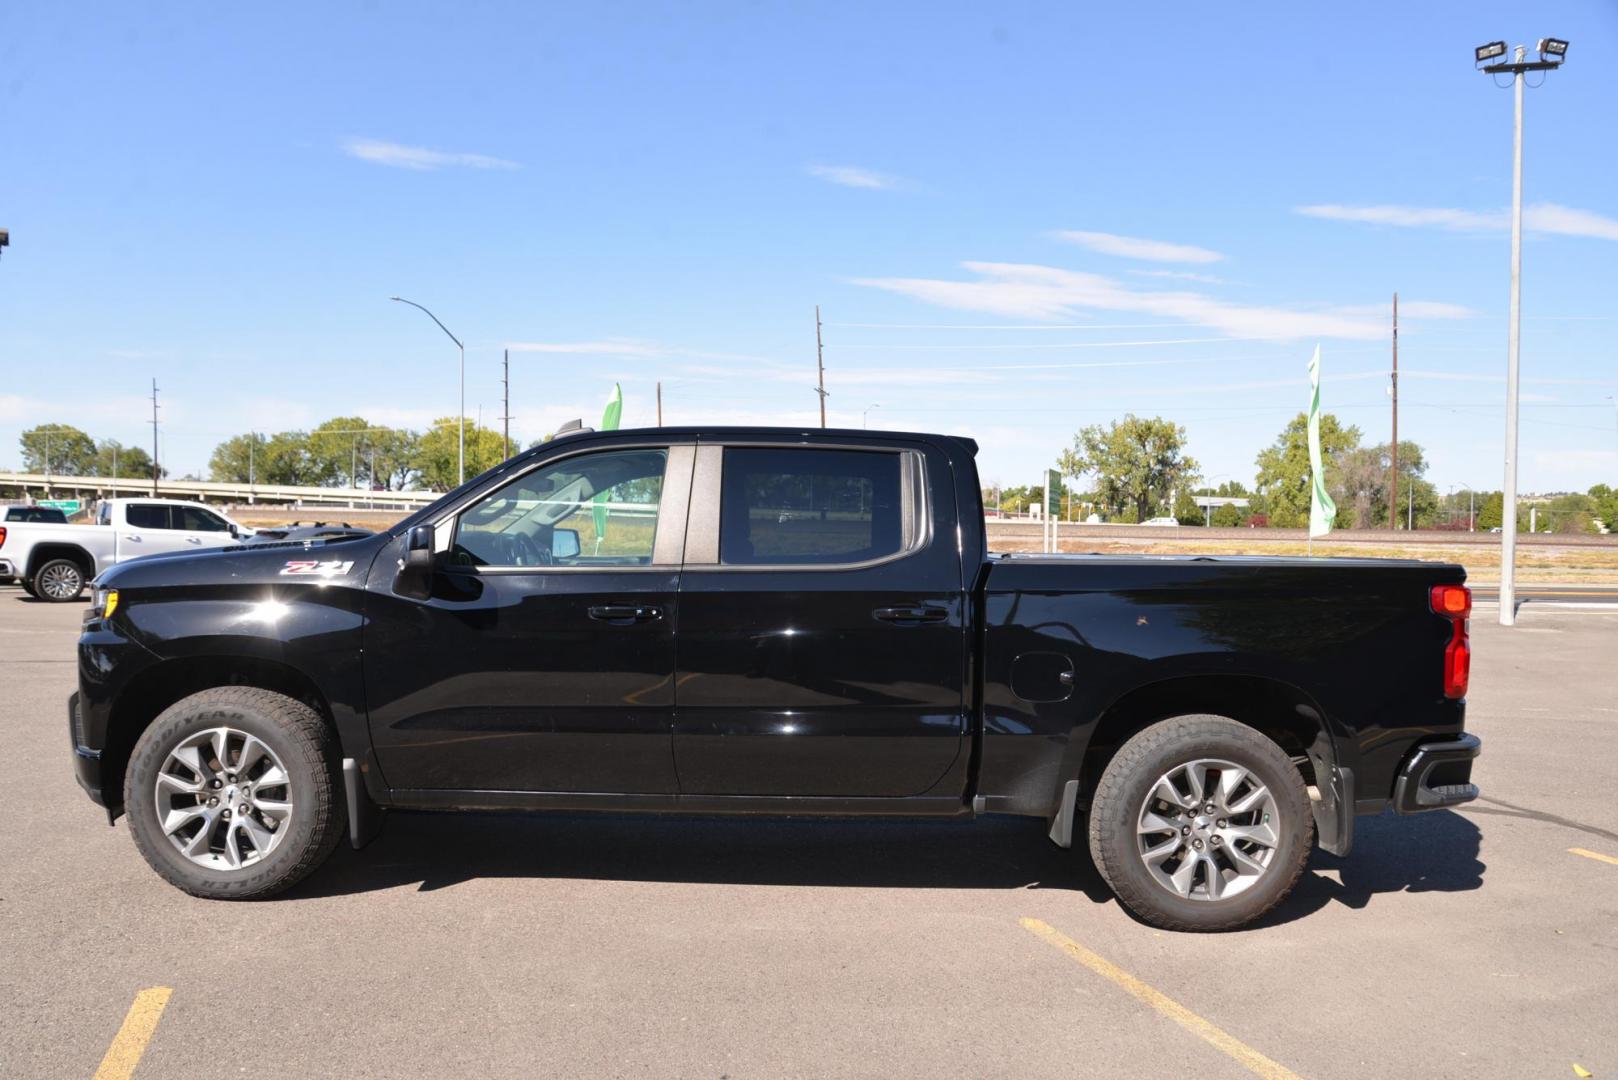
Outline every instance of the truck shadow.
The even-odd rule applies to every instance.
[[[1354,846],[1346,858],[1315,850],[1293,894],[1272,913],[1253,925],[1253,929],[1290,921],[1337,902],[1355,910],[1366,907],[1377,894],[1438,891],[1455,892],[1481,889],[1486,865],[1480,860],[1482,835],[1476,823],[1454,811],[1442,810],[1402,817],[1389,811],[1379,816],[1357,819]]]
[[[394,812],[376,842],[358,853],[343,846],[328,864],[287,895],[294,898],[344,895],[414,885],[426,892],[477,879],[501,877],[834,887],[972,889],[1054,889],[1081,893],[1097,905],[1115,903],[1082,845],[1068,852],[1049,843],[1041,820],[992,816],[969,822],[700,817],[683,815],[451,814]],[[1288,923],[1334,902],[1362,908],[1378,893],[1469,890],[1481,887],[1484,864],[1478,860],[1481,836],[1472,821],[1442,810],[1412,818],[1362,818],[1355,850],[1344,860],[1317,851],[1292,897],[1261,924]]]

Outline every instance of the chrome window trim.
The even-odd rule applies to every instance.
[[[449,552],[463,512],[490,494],[543,469],[575,457],[597,453],[660,449],[666,456],[651,562],[646,564],[530,567],[506,566],[440,566],[443,571],[478,575],[608,573],[667,573],[680,570],[692,484],[691,473],[698,446],[692,441],[664,442],[598,442],[534,462],[530,468],[502,479],[500,483],[471,494],[433,519],[436,555]],[[658,561],[661,555],[670,561]]]
[[[746,440],[701,443],[698,449],[698,466],[692,492],[684,570],[747,573],[798,572],[837,572],[878,567],[916,556],[928,549],[933,541],[930,486],[927,480],[926,456],[923,447],[837,443]],[[901,500],[901,529],[908,537],[907,546],[892,554],[862,561],[817,563],[724,564],[718,560],[723,476],[723,451],[731,449],[829,450],[895,454],[904,457],[900,470]]]

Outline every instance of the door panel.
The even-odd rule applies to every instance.
[[[677,791],[671,744],[678,583],[693,447],[630,445],[556,457],[471,501],[455,520],[434,526],[447,531],[431,598],[423,602],[395,595],[391,586],[404,537],[374,563],[365,650],[365,675],[373,741],[384,776],[392,788],[505,791],[673,794]]]
[[[532,791],[675,793],[676,789],[670,741],[678,573],[669,571],[489,573],[444,573],[432,598],[424,603],[386,593],[377,595],[367,633],[365,665],[373,740],[385,778],[394,787]],[[590,609],[610,606],[657,609],[656,618],[609,623],[592,617]],[[377,565],[392,568],[386,553]]]
[[[958,553],[920,517],[929,490],[953,506],[951,489],[937,462],[917,460],[906,505],[891,505],[881,495],[889,470],[840,461],[807,467],[768,455],[727,454],[722,465],[713,461],[719,448],[706,446],[700,451],[681,594],[675,751],[682,794],[900,798],[930,792],[947,776],[961,753],[965,731],[965,612]],[[888,557],[889,542],[910,552]],[[861,565],[839,565],[841,559],[863,559]]]
[[[187,550],[183,535],[173,527],[172,514],[176,508],[168,504],[145,503],[125,506],[126,522],[119,537],[118,552],[121,560],[148,555]]]

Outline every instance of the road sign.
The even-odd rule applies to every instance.
[[[82,501],[77,499],[53,499],[51,500],[38,500],[37,505],[44,507],[59,509],[66,515],[71,516],[79,512],[83,505]]]

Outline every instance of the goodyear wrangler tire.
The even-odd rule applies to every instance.
[[[1222,716],[1194,715],[1165,719],[1139,732],[1121,747],[1106,767],[1093,798],[1089,822],[1089,846],[1097,868],[1122,903],[1150,925],[1177,931],[1220,931],[1241,928],[1277,906],[1293,889],[1312,847],[1314,827],[1309,799],[1301,774],[1277,744],[1256,730]]]
[[[219,899],[256,899],[272,896],[293,886],[328,857],[343,835],[346,817],[336,746],[331,730],[311,707],[280,694],[258,688],[234,686],[209,689],[183,699],[159,715],[137,742],[125,777],[125,804],[136,845],[150,866],[171,884],[195,896]]]

